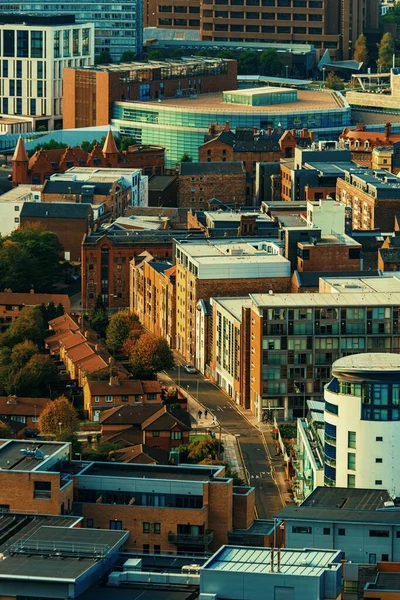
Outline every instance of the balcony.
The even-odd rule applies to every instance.
[[[214,539],[214,531],[210,530],[206,530],[203,534],[194,535],[190,534],[182,534],[170,532],[168,534],[168,542],[172,544],[180,545],[199,546],[203,546],[207,547]]]

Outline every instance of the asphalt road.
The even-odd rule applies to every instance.
[[[167,372],[168,376],[185,389],[189,386],[188,392],[203,405],[214,415],[224,431],[234,435],[239,435],[239,441],[250,484],[256,488],[256,505],[258,518],[270,518],[283,507],[278,489],[271,475],[271,469],[270,458],[265,447],[260,431],[255,427],[236,409],[231,401],[215,386],[203,378],[200,373],[194,374],[189,374],[182,368],[175,368]],[[180,370],[180,382],[179,377]]]

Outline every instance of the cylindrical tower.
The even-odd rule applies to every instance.
[[[337,360],[332,367],[332,381],[325,386],[325,450],[324,481],[326,486],[386,489],[392,494],[400,494],[400,460],[399,455],[400,415],[400,354],[367,353],[348,356]]]

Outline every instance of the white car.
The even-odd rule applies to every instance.
[[[190,374],[196,374],[197,372],[196,368],[190,364],[188,364],[184,366],[185,371]]]

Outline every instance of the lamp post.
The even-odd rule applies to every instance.
[[[178,364],[178,388],[182,387],[181,386],[181,366],[179,362]]]
[[[288,77],[289,65],[285,65],[286,77],[287,79]]]
[[[322,70],[323,74],[323,88],[325,85],[325,75],[326,69],[324,66]]]

